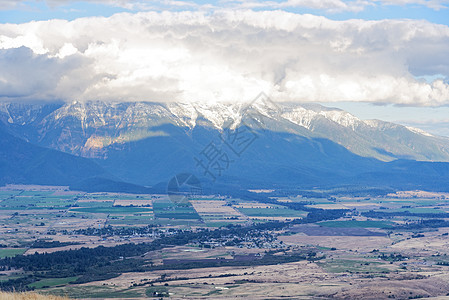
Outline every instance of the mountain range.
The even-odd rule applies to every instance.
[[[142,192],[149,188],[161,190],[172,177],[180,173],[191,173],[200,178],[203,185],[215,190],[226,191],[230,189],[271,188],[286,189],[345,188],[419,189],[444,190],[449,189],[449,138],[433,135],[417,129],[378,120],[362,120],[344,111],[315,104],[275,103],[262,94],[253,103],[165,103],[135,102],[113,103],[101,101],[61,103],[0,103],[0,183],[20,183],[63,184],[86,190],[138,190]]]

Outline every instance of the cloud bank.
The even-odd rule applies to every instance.
[[[282,11],[216,11],[214,12],[144,12],[135,14],[121,13],[108,18],[99,17],[77,19],[73,21],[55,20],[22,24],[0,24],[0,100],[67,100],[154,101],[249,101],[262,91],[279,101],[303,101],[307,102],[358,101],[420,106],[449,105],[449,27],[416,20],[398,20],[366,21],[362,20],[332,21],[323,17],[293,14]],[[442,78],[427,82],[416,78],[420,76],[432,76],[437,74]]]
[[[189,8],[197,9],[226,8],[242,9],[257,8],[271,9],[294,8],[303,8],[320,10],[328,12],[360,12],[370,7],[389,6],[407,6],[411,5],[431,9],[437,11],[449,8],[449,0],[239,0],[213,1],[206,3],[198,3],[193,0],[84,0],[83,2],[101,4],[123,8],[131,10],[151,10]],[[26,0],[0,0],[0,10],[21,8],[25,10],[30,4],[37,3],[44,3],[51,7],[55,7],[75,2],[81,2],[75,0],[36,0],[32,1]]]

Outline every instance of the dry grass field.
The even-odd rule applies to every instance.
[[[307,207],[310,207],[320,209],[348,209],[348,207],[342,204],[337,204],[331,203],[333,204],[321,204],[311,205],[307,205]]]
[[[112,199],[81,199],[76,202],[82,207],[83,205],[83,203],[88,203],[95,202],[100,204],[101,203],[111,203],[111,204],[115,201]]]
[[[289,236],[283,236],[278,239],[289,245],[300,245],[304,246],[309,245],[316,245],[322,247],[327,247],[340,249],[345,250],[370,251],[379,248],[383,249],[391,244],[391,240],[385,237],[371,236],[308,236],[301,233]]]
[[[242,215],[241,213],[235,210],[231,207],[230,206],[226,206],[226,202],[225,201],[213,200],[192,200],[191,203],[199,214],[220,214],[232,216],[238,216]]]
[[[144,206],[151,207],[153,203],[152,199],[119,199],[115,200],[113,205],[116,206]]]
[[[77,287],[78,291],[82,290],[86,293],[109,295],[132,295],[136,298],[143,297],[150,291],[165,291],[170,294],[170,299],[227,299],[231,298],[242,299],[385,299],[405,299],[424,298],[447,294],[449,290],[449,276],[447,272],[432,273],[427,271],[419,272],[397,272],[393,271],[385,273],[350,273],[343,271],[329,270],[325,266],[329,263],[333,264],[332,259],[321,263],[306,262],[306,261],[267,266],[201,268],[186,270],[167,270],[141,273],[137,272],[123,274],[119,277],[99,282],[83,284]],[[170,280],[166,283],[144,284],[163,277]],[[371,270],[388,268],[388,264],[378,265],[374,264]],[[346,268],[351,262],[359,262],[354,259],[345,259]],[[441,296],[437,299],[448,299]],[[65,291],[71,291],[69,286]]]
[[[233,222],[237,220],[247,220],[248,218],[243,214],[239,211],[230,206],[226,206],[226,201],[214,200],[192,200],[191,203],[194,208],[199,215],[205,220],[209,222]]]

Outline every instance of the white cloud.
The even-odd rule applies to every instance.
[[[414,5],[418,5],[426,7],[434,10],[447,9],[448,7],[449,1],[447,0],[375,0],[372,2],[378,2],[384,5],[395,5],[399,6]]]
[[[347,11],[354,12],[359,12],[364,10],[368,6],[373,6],[376,4],[371,1],[359,0],[342,1],[344,0],[299,0],[271,1],[264,1],[266,0],[258,1],[256,0],[252,1],[237,0],[233,1],[230,1],[230,3],[234,3],[235,6],[239,8],[249,9],[258,8],[285,9],[286,8],[305,8],[319,10],[331,13],[343,12]]]
[[[67,5],[74,2],[79,2],[96,3],[138,11],[173,9],[200,9],[235,8],[242,9],[265,8],[275,9],[292,8],[304,8],[320,10],[331,13],[344,12],[359,12],[364,10],[369,7],[384,6],[408,6],[412,5],[432,9],[436,11],[449,8],[449,0],[282,0],[278,1],[272,0],[231,0],[211,2],[207,4],[203,3],[198,3],[193,0],[85,0],[81,1],[71,0],[36,0],[32,1],[24,0],[0,0],[0,10],[15,9],[26,9],[31,3],[40,3],[44,2],[51,7],[57,7],[63,5]]]
[[[84,0],[80,1],[74,0],[0,0],[0,10],[21,9],[30,9],[34,3],[44,3],[53,8],[70,4],[76,2],[94,3],[101,4],[133,10],[148,10],[170,8],[196,8],[200,6],[193,1],[179,0]]]
[[[415,77],[438,74],[449,78],[449,27],[422,21],[402,20],[366,21],[361,20],[337,21],[310,15],[300,15],[278,11],[218,11],[214,13],[188,12],[152,12],[133,14],[118,14],[108,18],[85,18],[72,21],[55,20],[14,25],[6,24],[0,25],[0,98],[35,99],[152,101],[249,101],[262,90],[280,101],[361,101],[410,105],[449,105],[449,84],[440,79],[428,83]]]
[[[352,11],[356,12],[365,10],[367,7],[379,5],[401,6],[414,5],[425,7],[435,10],[446,9],[448,8],[449,0],[351,0],[349,1],[337,0],[287,0],[280,3],[280,7],[304,7],[324,10],[332,12],[347,11]]]

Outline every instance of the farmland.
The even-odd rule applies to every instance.
[[[23,289],[35,289],[42,293],[84,298],[124,297],[129,298],[156,297],[248,297],[263,298],[268,296],[342,298],[370,298],[375,290],[377,299],[396,297],[400,299],[428,296],[443,296],[449,293],[449,237],[449,201],[445,194],[402,193],[373,197],[338,196],[329,198],[282,197],[269,199],[251,200],[210,195],[198,196],[181,203],[173,203],[166,194],[81,193],[61,187],[4,187],[0,192],[0,260],[0,285],[4,290],[8,285]],[[34,253],[47,253],[49,259],[61,262],[49,268],[39,263],[42,257]],[[80,258],[77,269],[71,262],[72,254],[91,260],[85,266]],[[25,257],[33,267],[18,267]]]

